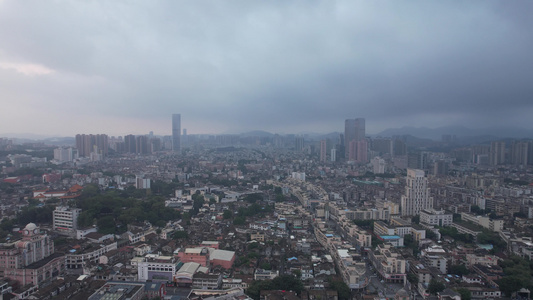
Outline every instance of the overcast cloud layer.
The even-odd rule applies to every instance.
[[[45,135],[73,135],[77,133],[106,133],[112,135],[139,134],[151,131],[163,135],[171,134],[171,113],[182,113],[182,125],[190,134],[203,133],[241,132],[258,129],[281,133],[342,131],[345,118],[365,117],[368,132],[374,133],[389,127],[414,126],[437,127],[454,124],[473,127],[514,126],[533,128],[533,1],[193,1],[0,1],[0,133],[29,132]]]

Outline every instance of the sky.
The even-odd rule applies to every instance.
[[[189,134],[246,132],[253,130],[265,130],[274,133],[331,132],[344,130],[344,119],[365,117],[367,133],[376,133],[384,129],[408,126],[436,128],[451,125],[461,125],[473,128],[512,126],[533,129],[533,1],[320,1],[316,0],[294,1],[97,1],[14,1],[0,0],[0,134],[29,133],[47,136],[72,136],[78,133],[105,133],[110,135],[145,134],[151,131],[160,135],[171,135],[171,114],[180,112],[182,124]]]

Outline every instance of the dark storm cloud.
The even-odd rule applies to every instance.
[[[65,121],[88,120],[97,114],[101,121],[91,126],[97,131],[127,134],[123,130],[169,134],[170,113],[181,113],[184,126],[191,132],[216,132],[261,129],[281,132],[342,130],[344,118],[365,117],[370,132],[388,127],[409,125],[433,127],[454,124],[482,127],[489,121],[509,125],[530,126],[528,116],[533,114],[532,66],[533,22],[528,14],[533,5],[525,1],[502,2],[484,1],[418,2],[388,1],[202,2],[116,2],[98,1],[84,2],[0,1],[0,88],[3,94],[17,101],[21,116],[2,114],[2,128],[14,120],[44,114],[60,122],[42,130],[68,134],[83,130],[83,125],[61,126]]]

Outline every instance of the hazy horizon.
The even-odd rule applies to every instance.
[[[274,133],[322,132],[343,132],[345,119],[361,117],[367,119],[367,133],[376,134],[386,129],[406,126],[435,128],[454,125],[476,128],[499,127],[519,127],[533,130],[533,90],[530,85],[533,80],[533,19],[528,15],[533,9],[533,2],[467,1],[433,2],[413,1],[257,2],[118,2],[100,1],[80,2],[0,1],[0,89],[3,108],[0,112],[0,132],[58,136],[73,136],[78,133],[105,133],[112,136],[153,132],[159,135],[171,135],[171,114],[181,113],[183,127],[191,134],[216,134],[252,130],[262,130]]]
[[[524,128],[498,127],[470,128],[459,125],[455,126],[445,126],[432,128],[424,126],[418,127],[400,126],[386,129],[379,132],[366,132],[366,135],[375,137],[388,132],[408,132],[400,134],[406,134],[421,138],[430,138],[431,134],[435,140],[441,138],[439,134],[445,134],[456,135],[460,137],[491,135],[502,138],[533,138],[533,132]],[[343,128],[335,131],[325,132],[316,132],[312,131],[300,132],[273,132],[260,129],[250,129],[233,132],[211,133],[186,133],[189,135],[237,135],[259,133],[259,132],[271,134],[288,135],[313,135],[320,136],[334,134],[343,134]],[[42,135],[31,133],[0,133],[0,138],[10,138],[34,140],[38,140],[58,138],[74,138],[76,135]],[[131,132],[113,135],[106,132],[80,132],[76,134],[107,134],[108,136],[123,137],[130,134],[135,135],[147,135],[151,132]],[[153,132],[154,136],[171,136],[171,134],[165,134]],[[384,137],[392,137],[393,134],[381,136]],[[417,135],[415,132],[422,133]]]

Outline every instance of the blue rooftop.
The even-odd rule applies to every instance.
[[[383,238],[381,239],[388,240],[398,239],[402,238],[400,236],[392,235],[384,235],[379,237]]]

